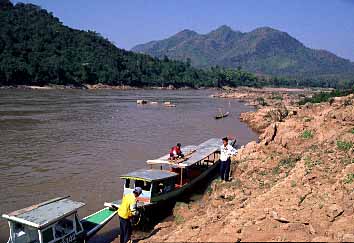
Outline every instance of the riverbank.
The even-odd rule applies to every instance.
[[[354,95],[334,99],[330,102],[315,104],[298,105],[297,101],[312,92],[307,90],[293,91],[286,90],[265,92],[264,90],[237,89],[215,95],[218,97],[239,99],[257,107],[257,111],[242,113],[240,118],[261,134],[258,143],[252,142],[241,148],[232,165],[232,182],[222,183],[218,180],[214,181],[204,196],[200,201],[189,204],[179,204],[174,210],[174,218],[156,225],[154,230],[155,234],[141,242],[159,242],[240,241],[354,241],[354,227],[352,223],[354,219],[354,165],[353,154],[354,132]]]

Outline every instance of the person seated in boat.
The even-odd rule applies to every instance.
[[[158,187],[159,193],[160,194],[166,193],[165,192],[165,187],[163,183],[159,183]]]
[[[131,240],[132,228],[131,220],[133,217],[138,215],[137,206],[136,207],[137,202],[137,198],[142,194],[142,188],[140,187],[135,187],[135,188],[132,193],[131,193],[124,195],[120,206],[118,210],[118,214],[120,223],[120,243],[126,243],[130,241]]]
[[[181,150],[181,144],[179,143],[177,143],[177,145],[171,148],[170,153],[170,160],[178,159],[179,158],[183,158],[184,156]]]
[[[225,136],[222,140],[223,143],[220,148],[220,162],[221,160],[220,167],[220,172],[221,180],[228,181],[229,179],[230,168],[231,160],[231,156],[233,156],[237,154],[237,150],[228,143],[228,138],[226,137]]]

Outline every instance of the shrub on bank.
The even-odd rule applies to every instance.
[[[354,93],[354,89],[350,89],[352,90],[334,90],[330,92],[322,92],[315,94],[311,97],[306,97],[302,99],[298,102],[299,105],[303,105],[307,103],[312,103],[333,102],[333,97],[339,97],[346,96],[350,94]]]

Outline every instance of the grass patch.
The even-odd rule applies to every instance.
[[[274,175],[278,175],[280,172],[280,168],[281,167],[277,166],[276,167],[272,169],[272,174]]]
[[[354,182],[354,173],[351,173],[347,174],[347,175],[344,179],[344,181],[343,179],[344,184],[350,184]]]
[[[283,100],[283,97],[281,95],[273,93],[271,97],[270,98],[270,99],[277,100]]]
[[[310,160],[312,159],[308,157],[306,158],[305,158],[306,174],[310,173],[315,166],[323,164],[322,163],[322,161],[320,160],[314,160],[316,161]]]
[[[220,184],[222,182],[221,178],[218,178],[214,180],[215,184]]]
[[[176,202],[175,206],[176,208],[179,207],[186,207],[189,205],[187,203],[183,202]]]
[[[297,184],[296,181],[292,180],[291,183],[291,187],[296,187]]]
[[[308,148],[313,151],[317,151],[319,149],[318,145],[314,144],[313,144]]]
[[[352,158],[342,158],[341,161],[342,164],[346,166],[346,165],[353,164],[354,162],[354,158],[350,159]]]
[[[295,163],[301,159],[301,156],[290,157],[290,156],[286,158],[280,160],[279,165],[280,166],[286,168],[292,168],[297,164]]]
[[[174,219],[176,223],[177,224],[181,224],[185,222],[185,221],[184,217],[178,214],[177,213],[174,217]]]
[[[350,131],[351,134],[354,134],[354,129],[353,127]]]
[[[209,195],[211,194],[213,190],[210,184],[207,189],[208,190],[206,190]]]
[[[258,97],[256,100],[259,105],[263,106],[267,106],[268,105],[263,97]]]
[[[309,130],[305,130],[301,135],[301,138],[304,139],[308,139],[313,138],[313,132]]]
[[[354,93],[354,89],[350,90],[334,90],[330,92],[322,92],[315,94],[311,97],[306,97],[302,99],[297,103],[300,105],[304,105],[307,103],[317,103],[326,102],[330,100],[331,98],[336,97],[346,96],[350,94]]]
[[[259,175],[264,176],[268,175],[267,174],[267,171],[261,171],[260,170]]]
[[[342,151],[348,152],[353,146],[353,142],[342,141],[338,140],[336,144],[338,149]]]
[[[303,121],[305,122],[309,122],[313,119],[310,117],[304,117]]]
[[[289,112],[286,108],[282,109],[275,109],[269,110],[265,116],[265,117],[267,120],[280,122],[282,121],[288,116]]]
[[[274,175],[278,175],[280,173],[281,169],[282,168],[289,169],[293,168],[296,164],[301,158],[301,156],[297,156],[299,155],[295,156],[291,156],[284,158],[280,160],[277,166],[272,169],[272,174]],[[288,172],[286,172],[286,177],[288,174]]]

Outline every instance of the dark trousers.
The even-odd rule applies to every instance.
[[[229,179],[230,167],[231,161],[229,157],[226,161],[221,161],[220,166],[220,172],[221,180],[223,180],[228,181]]]
[[[120,226],[120,243],[127,243],[131,238],[132,231],[132,227],[131,223],[129,219],[124,219],[120,217],[119,216]]]

